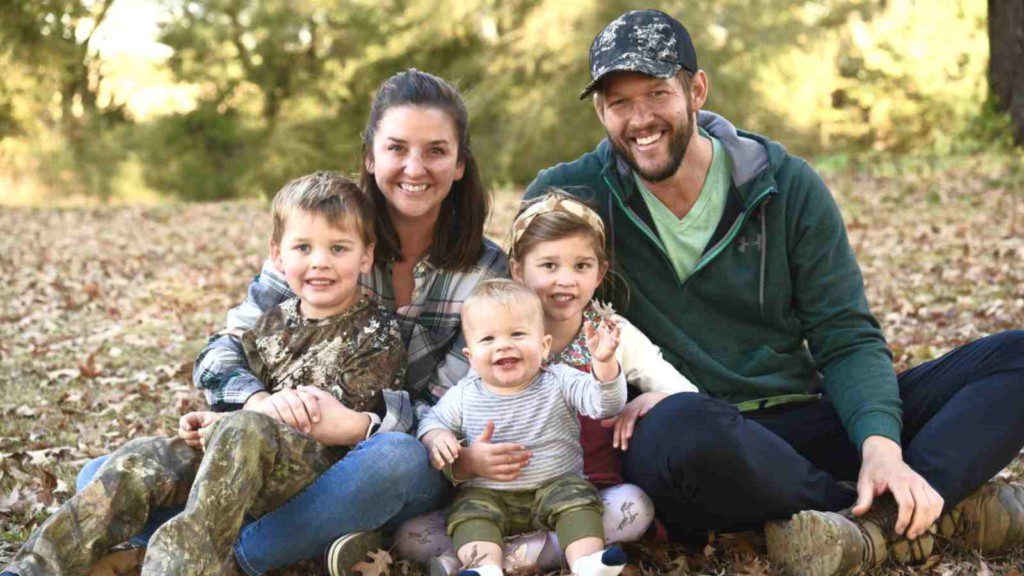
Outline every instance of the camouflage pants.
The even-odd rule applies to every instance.
[[[471,541],[487,541],[503,545],[503,536],[536,530],[555,530],[562,548],[584,537],[604,538],[602,515],[603,507],[601,498],[594,486],[580,476],[566,475],[552,479],[535,490],[517,491],[503,491],[477,487],[462,486],[458,490],[449,515],[447,530],[457,550]]]
[[[154,507],[184,506],[184,511],[161,526],[150,538],[142,571],[143,575],[220,575],[233,568],[232,548],[246,515],[261,516],[297,494],[339,459],[342,454],[262,414],[242,410],[219,419],[207,439],[205,454],[178,439],[140,438],[129,442],[113,453],[91,482],[48,519],[25,542],[7,569],[22,576],[83,575],[113,547],[140,532]]]

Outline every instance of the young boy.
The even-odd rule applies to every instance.
[[[271,256],[297,297],[269,310],[241,340],[252,372],[273,392],[294,387],[316,400],[321,416],[306,434],[255,410],[231,413],[193,412],[181,417],[179,438],[145,438],[133,440],[112,454],[91,483],[67,502],[28,539],[6,571],[21,576],[85,574],[109,549],[140,532],[154,507],[186,505],[184,511],[160,527],[149,540],[142,574],[215,575],[233,571],[232,548],[245,516],[261,516],[295,495],[344,455],[350,445],[365,437],[382,406],[384,390],[400,390],[404,382],[404,350],[395,318],[363,297],[357,278],[371,269],[374,239],[372,204],[354,182],[330,172],[319,172],[290,182],[274,197]]]
[[[583,478],[583,455],[579,440],[578,413],[594,418],[610,418],[622,410],[626,400],[626,383],[614,354],[618,344],[618,329],[605,321],[599,329],[586,325],[587,343],[592,355],[592,375],[558,364],[542,370],[541,363],[549,352],[552,337],[544,333],[542,302],[527,286],[508,280],[490,280],[482,283],[462,305],[462,327],[466,341],[465,354],[473,371],[448,391],[419,424],[418,434],[430,452],[435,465],[452,464],[461,450],[455,434],[473,440],[493,425],[492,442],[512,442],[525,445],[532,451],[531,461],[516,479],[502,481],[474,478],[460,485],[448,519],[448,530],[464,569],[460,575],[501,576],[502,542],[506,531],[513,533],[539,529],[555,530],[574,574],[612,576],[620,573],[627,559],[619,548],[604,549],[601,500],[595,488]],[[432,566],[432,573],[444,571],[440,566]]]

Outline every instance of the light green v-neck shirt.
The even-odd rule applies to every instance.
[[[644,184],[634,171],[634,179],[651,214],[659,235],[680,282],[688,278],[711,238],[724,212],[731,184],[731,169],[728,155],[718,140],[710,136],[713,146],[713,158],[704,184],[696,202],[688,213],[681,219],[677,218]],[[707,136],[703,129],[700,134]]]

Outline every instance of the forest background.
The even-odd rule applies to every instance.
[[[1002,147],[1009,141],[1008,118],[997,113],[986,76],[990,54],[985,0],[687,0],[642,2],[611,0],[7,0],[0,7],[0,199],[1,204],[52,204],[94,199],[106,201],[208,200],[272,195],[285,180],[315,169],[357,170],[361,131],[375,86],[398,70],[414,66],[456,82],[465,93],[471,112],[473,141],[486,179],[497,188],[522,187],[542,168],[588,151],[603,135],[590,105],[575,98],[588,77],[587,48],[598,30],[626,9],[655,6],[678,16],[688,26],[713,87],[707,109],[723,114],[740,127],[772,136],[825,169],[854,163],[891,167],[909,155],[928,163]]]

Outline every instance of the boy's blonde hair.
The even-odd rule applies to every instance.
[[[510,308],[519,305],[527,306],[533,309],[539,319],[543,322],[543,309],[541,301],[535,292],[522,283],[507,279],[490,279],[479,283],[463,303],[461,311],[463,321],[468,311],[483,304],[500,304]]]
[[[320,171],[294,179],[287,183],[275,196],[272,202],[272,234],[271,239],[274,244],[280,245],[288,218],[294,211],[299,210],[325,219],[330,225],[340,227],[356,232],[366,245],[374,244],[376,238],[374,226],[375,212],[373,204],[356,182],[335,172],[327,171]]]

